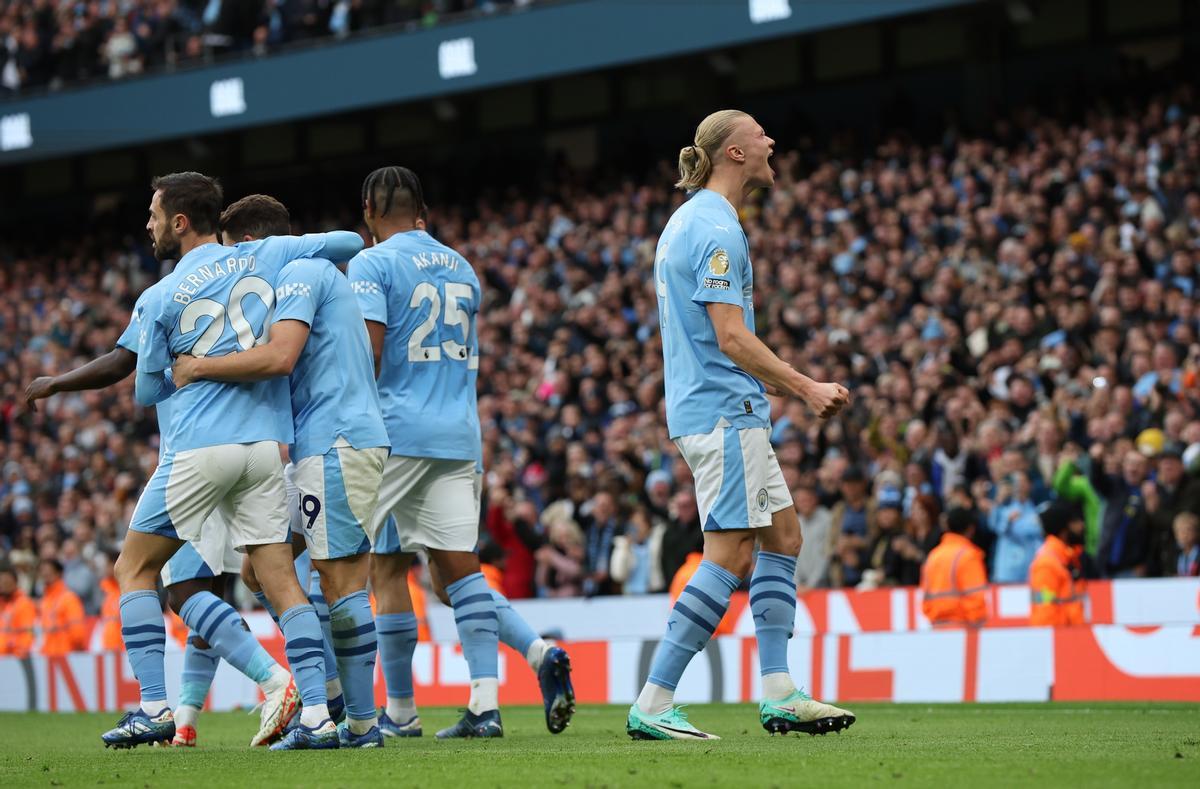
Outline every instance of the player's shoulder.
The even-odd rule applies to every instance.
[[[324,291],[329,287],[334,276],[341,278],[341,275],[329,260],[322,258],[300,258],[289,261],[281,270],[276,280],[278,292],[285,286],[300,286],[305,291],[303,295],[313,296],[315,291]]]

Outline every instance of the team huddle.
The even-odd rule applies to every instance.
[[[515,648],[539,676],[548,730],[561,733],[576,709],[568,655],[542,640],[485,581],[477,556],[483,459],[477,406],[479,281],[466,259],[425,232],[426,208],[419,178],[405,167],[384,167],[367,176],[360,200],[373,247],[349,231],[292,236],[287,208],[271,197],[253,194],[225,207],[218,182],[195,172],[156,177],[147,227],[159,260],[177,259],[175,270],[142,294],[115,351],[54,382],[42,378],[30,385],[30,401],[59,390],[105,387],[135,372],[135,396],[141,405],[157,405],[161,460],[138,501],[117,566],[122,636],[141,691],[141,704],[101,737],[108,747],[164,742],[195,745],[197,718],[221,658],[258,684],[264,697],[255,744],[282,750],[383,746],[385,737],[421,736],[411,674],[418,627],[407,582],[416,552],[426,553],[437,595],[451,606],[470,676],[469,706],[458,723],[437,733],[438,738],[503,736],[498,699],[498,644]],[[769,733],[840,731],[855,722],[853,714],[812,699],[792,682],[787,655],[796,609],[795,564],[802,540],[797,515],[771,445],[768,394],[799,397],[820,417],[833,416],[849,399],[843,386],[812,381],[782,361],[754,336],[752,267],[737,210],[748,191],[771,186],[773,142],[749,115],[726,110],[707,117],[680,156],[681,188],[694,193],[663,229],[655,262],[670,436],[695,477],[705,557],[675,603],[643,690],[629,712],[625,731],[634,739],[715,739],[692,725],[674,701],[674,689],[693,655],[704,648],[747,574],[761,669],[760,722]],[[239,573],[281,628],[290,672],[267,654],[222,595],[224,574]],[[171,605],[190,629],[178,707],[168,707],[164,676],[165,629],[156,588],[160,575]],[[387,686],[387,706],[378,712],[373,701],[376,654]]]

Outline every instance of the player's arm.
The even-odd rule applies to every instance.
[[[357,232],[338,230],[324,233],[315,233],[298,236],[283,236],[273,237],[271,241],[284,244],[284,254],[288,259],[323,258],[336,263],[345,263],[359,253],[364,247],[363,239]]]
[[[138,354],[126,348],[117,345],[112,351],[77,368],[57,376],[43,376],[36,379],[28,385],[25,391],[26,404],[32,409],[36,411],[36,400],[43,399],[56,393],[106,388],[124,379],[134,372]]]
[[[386,334],[386,325],[377,321],[367,319],[365,322],[372,348],[375,376],[378,380],[381,370],[381,366],[385,334]]]
[[[720,302],[707,302],[706,307],[714,328],[720,350],[742,369],[774,390],[803,400],[816,413],[823,418],[835,415],[849,400],[849,390],[837,383],[820,383],[797,371],[778,357],[744,325],[743,308],[739,305]]]
[[[182,355],[176,358],[173,370],[174,381],[177,387],[181,388],[197,380],[203,379],[226,382],[247,382],[260,381],[291,374],[304,348],[310,332],[309,324],[299,320],[288,319],[278,321],[272,325],[269,342],[246,351],[219,356],[201,357]]]
[[[387,290],[390,284],[385,273],[366,253],[354,257],[348,265],[346,275],[349,280],[364,319],[371,345],[375,368],[375,375],[377,379],[381,371],[382,357],[388,319]]]
[[[163,323],[170,318],[164,315],[162,300],[158,298],[152,301],[144,312],[139,336],[135,383],[135,400],[143,406],[155,405],[170,396],[176,389],[170,376],[171,358],[168,333]]]

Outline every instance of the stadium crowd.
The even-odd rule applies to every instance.
[[[755,267],[756,318],[760,337],[802,372],[849,385],[854,401],[839,417],[821,423],[798,402],[774,401],[774,442],[805,527],[798,580],[805,588],[915,585],[952,509],[966,512],[993,582],[1023,582],[1042,539],[1038,508],[1053,497],[1075,501],[1086,519],[1084,573],[1092,577],[1199,575],[1200,461],[1200,362],[1200,106],[1186,87],[1069,125],[1029,111],[998,124],[988,137],[948,136],[936,146],[892,138],[855,160],[780,143],[777,186],[751,200],[743,218]],[[486,471],[481,557],[499,569],[509,598],[659,592],[699,560],[700,526],[689,473],[667,435],[653,274],[657,231],[684,196],[671,188],[673,168],[665,163],[652,177],[601,193],[565,182],[556,192],[471,205],[433,206],[432,231],[475,264],[483,284],[479,397]],[[14,571],[0,585],[56,600],[67,588],[94,615],[138,493],[157,461],[154,415],[134,404],[131,379],[100,392],[60,394],[29,410],[22,391],[34,377],[62,372],[112,349],[136,295],[160,273],[141,242],[85,238],[43,258],[8,255],[0,269],[0,559]]]
[[[157,69],[206,62],[231,52],[263,56],[293,42],[333,37],[343,38],[369,28],[400,25],[436,26],[443,17],[474,13],[492,13],[503,7],[529,5],[530,0],[0,0],[0,97],[39,87],[55,88],[103,77],[117,79]]]

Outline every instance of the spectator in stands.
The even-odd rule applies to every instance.
[[[801,591],[814,588],[821,588],[828,585],[828,571],[830,559],[830,533],[832,526],[832,516],[828,508],[821,506],[816,489],[811,486],[801,486],[792,492],[801,525],[803,541],[797,563],[796,576],[797,586]]]
[[[1182,511],[1184,487],[1187,480],[1182,460],[1183,446],[1173,441],[1168,441],[1156,458],[1156,469],[1153,481],[1144,482],[1142,488],[1146,517],[1148,552],[1148,574],[1154,576],[1167,575],[1175,564],[1177,547],[1173,531],[1173,523],[1176,515]]]
[[[435,0],[423,3],[416,0],[129,0],[84,3],[50,0],[0,0],[0,94],[38,86],[56,87],[105,75],[114,80],[140,73],[145,65],[155,67],[233,52],[253,51],[260,55],[274,47],[290,41],[331,36],[344,37],[374,26],[420,21],[427,27],[438,23],[443,16],[470,13],[490,13],[512,2],[497,0],[481,3]]]
[[[1086,527],[1084,545],[1085,552],[1093,559],[1097,556],[1100,540],[1100,519],[1103,503],[1090,482],[1087,475],[1081,472],[1078,465],[1081,455],[1078,445],[1071,443],[1064,448],[1059,465],[1053,477],[1052,488],[1056,495],[1063,500],[1079,505],[1082,509]]]
[[[99,612],[100,604],[98,581],[92,563],[82,556],[79,544],[73,537],[64,540],[57,553],[57,558],[63,569],[63,580],[67,587],[79,597],[87,614],[95,614]]]
[[[42,586],[42,593],[39,609],[39,621],[42,634],[41,654],[50,657],[66,655],[71,652],[84,650],[88,647],[84,607],[78,596],[68,588],[62,579],[63,571],[62,565],[56,559],[43,559],[39,564],[39,575]]]
[[[615,537],[611,561],[611,575],[614,582],[621,585],[622,593],[629,595],[662,592],[666,587],[661,570],[662,565],[661,558],[662,536],[666,528],[665,524],[652,525],[649,514],[644,507],[638,507],[632,513],[625,534]]]
[[[1037,552],[1029,569],[1029,583],[1031,595],[1031,607],[1030,624],[1054,626],[1084,624],[1084,608],[1085,586],[1080,562],[1086,523],[1077,505],[1064,501],[1055,501],[1040,511],[1040,519],[1045,535],[1045,540]]]
[[[1175,575],[1182,577],[1195,577],[1200,576],[1200,515],[1194,512],[1181,512],[1174,519],[1173,528],[1178,554],[1175,567]]]
[[[1120,460],[1147,427],[1184,444],[1200,443],[1200,188],[1200,106],[1194,84],[1180,80],[1168,93],[1139,95],[1079,118],[1014,113],[1000,137],[965,137],[955,130],[930,145],[896,134],[861,153],[779,144],[776,186],[747,202],[743,218],[764,302],[757,314],[764,337],[790,363],[851,384],[856,400],[838,419],[823,423],[784,402],[773,438],[790,490],[812,486],[821,505],[844,513],[826,546],[837,546],[846,517],[842,473],[852,464],[863,474],[859,505],[898,476],[908,514],[927,485],[940,506],[995,510],[996,484],[1018,469],[1047,480],[1048,457],[1072,446],[1089,447],[1114,465],[1079,458],[1069,478],[1098,471],[1118,476]],[[489,503],[499,487],[522,492],[544,518],[548,502],[571,501],[575,514],[602,489],[628,512],[650,497],[654,515],[663,520],[662,578],[672,579],[701,536],[693,499],[667,496],[692,485],[661,420],[662,366],[651,272],[657,232],[679,200],[668,173],[624,173],[615,185],[563,171],[531,199],[517,192],[440,210],[432,219],[441,238],[477,262],[484,293],[479,396]],[[65,370],[110,350],[137,295],[159,272],[137,244],[106,236],[100,222],[94,232],[27,255],[7,238],[0,259],[0,541],[27,583],[35,554],[74,539],[81,552],[119,546],[136,496],[158,456],[154,414],[134,406],[128,381],[87,395],[62,390],[30,413],[17,384]],[[70,50],[91,63],[105,38],[89,41],[85,16]],[[184,5],[169,4],[180,31],[174,50],[198,28]],[[1155,572],[1148,545],[1137,562],[1127,538],[1118,563]],[[1200,511],[1200,478],[1189,477],[1180,511]],[[846,556],[830,556],[838,586],[860,555],[850,546]],[[1108,563],[1116,541],[1103,550],[1089,519],[1089,547]],[[1161,374],[1142,402],[1132,388],[1150,372]],[[544,554],[571,565],[570,539]],[[995,559],[985,527],[974,538]],[[542,590],[578,587],[577,575]],[[8,31],[19,48],[24,20]],[[139,17],[154,28],[156,6]],[[205,56],[201,39],[194,37],[194,57]]]
[[[921,570],[929,553],[938,545],[940,538],[939,520],[940,512],[936,498],[930,495],[920,495],[913,503],[910,516],[906,520],[903,531],[892,540],[891,550],[894,556],[889,578],[892,584],[904,586],[915,586],[920,584]]]
[[[1028,474],[1016,471],[1005,481],[999,484],[995,507],[989,513],[988,526],[996,536],[993,581],[1000,583],[1021,583],[1027,579],[1029,566],[1042,540],[1042,530],[1035,503],[1032,498],[1032,487]]]
[[[841,478],[841,501],[833,507],[830,535],[832,552],[830,571],[831,585],[835,587],[855,587],[861,581],[867,558],[867,549],[876,537],[876,529],[873,522],[874,508],[867,495],[867,482],[863,470],[857,466],[849,466]]]
[[[888,486],[880,489],[876,497],[875,521],[876,535],[867,552],[866,566],[863,573],[863,579],[858,588],[873,588],[883,585],[896,585],[899,581],[901,556],[898,552],[898,543],[904,538],[903,499],[902,493],[896,488]]]
[[[620,593],[619,584],[610,576],[610,564],[616,535],[624,533],[624,526],[619,517],[619,513],[612,494],[602,490],[591,500],[582,520],[586,543],[584,594],[588,596]]]
[[[685,563],[690,554],[702,551],[703,540],[697,504],[691,487],[685,487],[671,498],[671,515],[663,533],[661,555],[661,570],[664,581],[675,578],[679,570]]]
[[[535,580],[539,596],[550,597],[578,596],[582,594],[585,571],[586,548],[583,534],[577,523],[571,516],[569,507],[559,504],[547,508],[542,517],[548,540],[536,553],[537,566]]]
[[[506,488],[499,486],[491,491],[485,516],[487,534],[504,555],[503,594],[510,599],[522,599],[532,596],[536,563],[534,555],[544,542],[542,535],[537,532],[538,515],[536,507],[528,500],[514,501]]]
[[[27,657],[32,650],[35,636],[34,631],[38,616],[36,604],[19,587],[15,570],[9,564],[0,564],[0,656]]]
[[[925,616],[935,627],[962,625],[977,627],[982,625],[987,617],[986,591],[987,577],[983,554],[970,540],[970,534],[975,528],[975,522],[968,511],[956,509],[948,512],[945,517],[945,530],[938,545],[929,555],[922,569],[921,587],[923,594],[922,609]]]
[[[1147,475],[1147,458],[1134,448],[1126,449],[1118,459],[1112,454],[1105,456],[1105,445],[1097,443],[1090,452],[1092,460],[1091,483],[1105,503],[1099,559],[1102,572],[1108,577],[1121,578],[1144,576],[1147,570],[1148,552],[1147,524],[1143,486]]]

